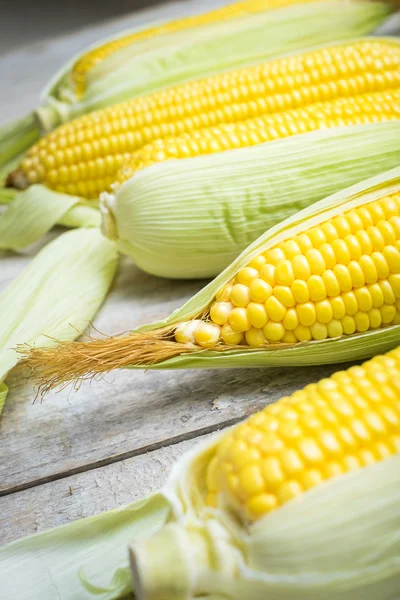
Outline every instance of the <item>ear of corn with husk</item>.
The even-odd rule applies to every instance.
[[[31,598],[32,590],[43,600],[53,597],[55,588],[61,599],[100,597],[104,599],[120,598],[134,590],[136,599],[149,600],[229,599],[280,600],[397,600],[400,577],[400,352],[398,348],[383,356],[379,356],[361,366],[355,366],[296,392],[265,408],[242,423],[215,435],[179,460],[162,491],[144,501],[15,542],[1,550],[0,573],[4,589],[19,600]],[[131,583],[125,549],[130,543]]]
[[[284,398],[192,452],[177,465],[164,491],[174,510],[174,518],[159,532],[148,539],[134,543],[130,550],[135,591],[142,600],[181,600],[216,594],[229,599],[276,600],[322,599],[329,600],[395,600],[400,586],[400,419],[399,405],[400,375],[400,352],[398,348],[385,356],[377,357],[360,367],[351,368]]]
[[[315,130],[346,125],[395,120],[399,115],[400,71],[400,45],[398,40],[389,38],[364,39],[324,46],[193,82],[113,106],[87,115],[57,129],[32,147],[22,162],[7,178],[7,186],[23,190],[34,184],[43,184],[58,192],[94,199],[114,182],[120,168],[133,154],[134,162],[128,170],[128,178],[143,166],[173,158],[191,157],[250,146]]]
[[[24,197],[28,202],[33,184],[41,184],[60,192],[60,207],[46,215],[47,227],[59,217],[60,211],[68,217],[79,209],[77,204],[71,211],[68,196],[96,198],[99,192],[106,190],[117,177],[118,183],[131,179],[135,182],[139,171],[155,163],[216,153],[215,164],[229,163],[229,150],[239,150],[316,130],[396,120],[400,113],[400,48],[397,40],[386,38],[377,38],[373,40],[364,39],[323,47],[192,83],[128,102],[84,117],[60,128],[42,140],[32,148],[17,169],[10,173],[7,180],[8,185],[23,189],[30,185]],[[242,247],[255,237],[251,221],[248,235]],[[40,219],[41,204],[35,199],[32,203]],[[117,170],[128,156],[130,160],[117,176]],[[122,232],[122,242],[130,242],[129,232]],[[342,186],[354,182],[356,178],[343,181]],[[49,194],[41,187],[45,203]],[[23,201],[21,203],[21,218],[24,224]],[[192,169],[192,163],[186,161],[183,166]],[[177,276],[188,276],[177,268]],[[21,225],[20,244],[24,237]],[[174,172],[174,167],[169,164],[168,171]],[[242,249],[236,245],[235,254]]]
[[[205,14],[150,28],[121,33],[117,38],[106,40],[75,57],[54,77],[42,94],[42,105],[32,113],[0,128],[0,181],[44,131],[48,131],[62,123],[87,112],[179,83],[265,59],[272,56],[299,49],[325,40],[346,39],[371,32],[384,21],[391,11],[390,2],[316,2],[308,0],[300,4],[296,1],[272,2],[249,0]],[[0,201],[8,201],[11,192],[1,190]]]
[[[337,191],[400,164],[400,121],[388,123],[343,127],[315,132],[228,152],[158,164],[140,171],[111,194],[103,194],[101,202],[103,234],[116,241],[118,250],[131,257],[140,268],[155,275],[170,278],[203,278],[216,276],[225,268],[255,239],[268,229],[296,212]]]
[[[99,231],[82,229],[64,234],[44,248],[33,260],[31,264],[0,294],[0,413],[8,393],[5,381],[7,374],[18,362],[18,354],[14,349],[17,344],[29,343],[39,347],[52,345],[59,339],[70,340],[75,339],[88,325],[106,296],[114,276],[117,264],[117,255],[113,244],[100,235]]]
[[[81,377],[88,377],[117,368],[177,368],[257,366],[285,366],[334,363],[369,357],[397,346],[400,340],[400,230],[399,226],[400,202],[400,169],[396,168],[328,197],[273,227],[247,248],[225,271],[167,319],[145,326],[128,336],[90,342],[60,344],[56,351],[36,349],[26,351],[27,363],[33,370],[34,378],[47,389]],[[257,294],[248,286],[256,280]],[[284,252],[292,253],[293,262],[288,259]]]

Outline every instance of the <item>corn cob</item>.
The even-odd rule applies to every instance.
[[[399,552],[400,516],[400,352],[398,348],[384,356],[379,356],[362,365],[343,371],[284,398],[181,459],[163,491],[173,508],[173,513],[167,524],[152,537],[133,543],[130,554],[135,593],[144,600],[207,597],[249,598],[256,600],[300,599],[351,600],[362,598],[369,600],[396,600],[400,582]]]
[[[59,192],[93,198],[110,186],[123,162],[135,151],[152,141],[225,123],[237,123],[265,115],[266,130],[258,138],[251,129],[257,122],[250,125],[248,136],[256,143],[270,137],[281,137],[302,130],[316,109],[316,123],[308,125],[308,129],[352,122],[351,113],[355,123],[398,117],[398,98],[396,94],[400,86],[400,45],[387,39],[358,41],[292,56],[161,92],[85,116],[61,127],[43,139],[30,150],[18,169],[9,175],[8,185],[23,189],[34,183],[43,183]],[[180,145],[180,155],[187,155],[208,150],[211,145],[199,135],[201,139],[193,139],[193,150]],[[223,149],[236,148],[237,144],[234,131],[232,136],[225,135]],[[378,112],[369,112],[377,91]],[[291,120],[298,116],[302,117],[298,130]]]
[[[260,366],[323,364],[367,357],[400,344],[400,168],[396,169],[342,191],[294,215],[265,233],[245,251],[218,277],[167,319],[147,326],[127,336],[60,345],[55,349],[22,349],[36,381],[46,390],[83,377],[88,377],[117,368],[162,368]]]
[[[97,47],[83,55],[75,64],[72,71],[72,77],[78,97],[82,96],[86,88],[86,77],[94,67],[119,50],[148,38],[182,30],[189,29],[231,19],[239,18],[244,15],[262,12],[296,4],[304,4],[310,2],[315,2],[319,0],[246,0],[213,10],[207,13],[191,16],[157,26],[151,27],[116,39]]]
[[[252,259],[249,264],[238,272],[235,278],[219,291],[210,307],[209,322],[200,322],[194,332],[192,323],[181,324],[175,336],[178,342],[194,342],[203,347],[213,347],[220,343],[230,346],[244,343],[255,348],[278,342],[294,343],[333,338],[400,323],[400,194],[396,193],[347,212],[283,242]]]
[[[192,157],[224,151],[249,147],[270,141],[321,129],[360,124],[383,122],[400,118],[400,89],[396,89],[348,98],[341,98],[325,102],[320,102],[298,109],[291,109],[237,123],[223,125],[194,131],[176,137],[161,139],[146,145],[140,150],[133,153],[117,174],[116,185],[121,184],[130,179],[136,172],[167,160]]]
[[[207,470],[207,504],[216,507],[222,497],[237,510],[245,520],[256,520],[325,481],[375,463],[400,452],[400,348],[386,355],[375,358],[362,366],[336,373],[331,377],[282,399],[276,404],[268,406],[231,431],[219,444]]]

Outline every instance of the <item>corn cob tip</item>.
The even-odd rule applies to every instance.
[[[16,169],[8,174],[5,183],[5,187],[12,188],[19,190],[25,190],[30,184],[27,176],[21,169]]]

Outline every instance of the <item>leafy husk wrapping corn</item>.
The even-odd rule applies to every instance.
[[[34,379],[46,389],[117,368],[171,368],[304,365],[334,363],[368,357],[398,345],[400,336],[400,169],[396,168],[328,197],[273,227],[252,244],[221,274],[167,319],[143,327],[129,335],[87,342],[61,344],[55,349],[25,349],[26,363],[32,370]]]
[[[30,204],[40,220],[42,206],[58,200],[58,206],[46,213],[46,228],[62,214],[85,209],[85,213],[96,213],[96,204],[90,205],[91,200],[114,184],[118,198],[118,185],[132,179],[152,165],[174,160],[213,154],[217,156],[253,146],[318,130],[386,121],[398,120],[400,112],[400,48],[398,40],[387,38],[364,38],[345,43],[319,47],[294,55],[212,77],[127,102],[81,118],[59,128],[32,147],[18,167],[8,175],[7,185],[26,190],[10,219],[6,214],[0,224],[0,228],[12,232],[12,221],[21,218],[19,240],[13,240],[13,244],[23,245],[24,203]],[[78,200],[83,196],[88,199],[84,206]],[[102,207],[114,203],[113,196]],[[125,232],[123,241],[130,242],[129,236]],[[184,162],[185,167],[191,168],[191,162]],[[128,163],[117,173],[128,157]],[[207,189],[213,189],[209,178]]]
[[[114,245],[106,239],[95,229],[81,230],[66,233],[47,245],[17,277],[0,294],[0,414],[5,402],[8,390],[5,382],[8,372],[17,364],[19,356],[13,348],[18,344],[33,344],[39,347],[52,345],[58,340],[73,340],[85,330],[106,296],[115,274],[118,258]]]
[[[62,600],[97,595],[104,599],[121,598],[133,590],[135,598],[146,600],[232,599],[273,600],[397,600],[400,576],[400,347],[389,353],[310,385],[266,407],[240,424],[216,434],[180,459],[162,490],[145,501],[16,542],[3,549],[0,570],[4,590],[18,599],[31,598],[32,590],[43,600],[53,597],[55,589]],[[132,578],[124,551],[128,543]],[[22,568],[25,577],[16,577]]]
[[[149,28],[123,32],[116,38],[106,40],[75,57],[64,66],[44,90],[41,97],[41,106],[30,114],[0,128],[0,182],[42,134],[71,119],[97,109],[188,81],[231,69],[329,40],[339,40],[371,32],[384,21],[391,11],[390,3],[358,1],[315,2],[311,0],[299,3],[295,1],[269,2],[262,0],[248,0],[209,13]],[[1,190],[0,201],[9,202],[11,194],[9,190]]]

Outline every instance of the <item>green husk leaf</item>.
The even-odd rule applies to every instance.
[[[104,194],[102,200],[103,226],[106,236],[111,223],[115,227],[118,251],[130,256],[140,268],[155,275],[172,278],[202,278],[215,276],[228,266],[245,248],[267,230],[296,212],[342,189],[400,164],[400,120],[383,123],[344,127],[313,132],[242,149],[157,164],[138,172],[113,195]]]
[[[167,87],[264,60],[276,56],[330,41],[341,41],[371,32],[384,21],[392,9],[387,2],[338,2],[333,1],[291,6],[185,30],[164,34],[137,42],[116,52],[94,68],[88,79],[88,86],[81,100],[75,99],[69,76],[77,57],[61,70],[48,87],[43,99],[50,99],[49,116],[46,115],[46,105],[40,109],[38,115],[44,125],[48,124],[52,127],[59,123],[87,112]],[[59,98],[55,103],[50,101]]]
[[[43,600],[67,600],[86,599],[95,597],[101,600],[111,600],[124,597],[133,590],[129,568],[127,546],[131,541],[156,532],[164,525],[168,518],[170,510],[168,502],[161,494],[154,494],[147,499],[104,513],[68,524],[49,531],[18,540],[4,547],[0,552],[0,577],[3,593],[7,600],[32,600],[32,598]]]
[[[11,203],[19,193],[18,191],[11,188],[1,188],[0,186],[0,205],[7,205]]]
[[[99,227],[100,221],[100,214],[95,203],[91,206],[89,202],[84,202],[81,198],[55,192],[42,185],[33,185],[23,192],[19,193],[9,206],[6,212],[0,216],[0,249],[6,249],[19,250],[33,243],[43,237],[56,223],[71,227]]]
[[[73,340],[86,328],[105,298],[113,279],[116,270],[118,257],[113,244],[107,240],[96,229],[82,229],[66,233],[49,244],[35,257],[31,263],[0,295],[0,405],[4,403],[7,391],[4,382],[6,375],[17,364],[19,356],[14,348],[19,344],[31,344],[35,346],[50,346],[55,344],[57,340]]]
[[[21,157],[33,144],[39,140],[40,136],[40,130],[34,115],[34,113],[0,126],[0,184],[1,186],[6,175],[14,167],[16,163]]]

